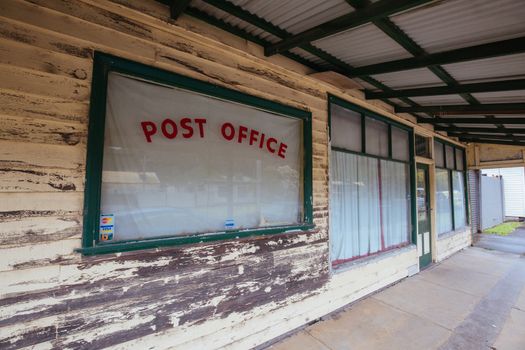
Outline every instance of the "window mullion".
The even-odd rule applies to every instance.
[[[366,120],[365,120],[366,118],[364,113],[362,113],[361,116],[361,137],[362,145],[361,143],[362,153],[365,154],[366,152]]]
[[[450,195],[451,207],[451,211],[452,225],[454,231],[456,228],[455,218],[454,207],[454,195],[453,176],[453,170],[448,170],[449,176]]]

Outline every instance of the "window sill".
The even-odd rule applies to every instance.
[[[93,255],[115,253],[140,250],[166,247],[217,241],[221,241],[244,238],[245,237],[253,237],[300,231],[307,231],[315,228],[315,224],[302,224],[304,225],[273,227],[268,228],[226,232],[198,235],[178,237],[173,237],[158,239],[124,241],[112,243],[100,244],[96,246],[79,248],[74,251],[84,255]]]
[[[449,238],[458,234],[463,233],[469,230],[470,230],[470,226],[464,226],[464,227],[451,231],[449,231],[444,233],[438,234],[437,240],[445,239]]]
[[[341,263],[335,266],[332,265],[332,273],[335,274],[342,273],[368,264],[373,263],[409,252],[409,251],[417,249],[416,245],[411,243],[404,246],[397,248],[378,253],[374,255],[369,256],[357,259],[352,261]]]

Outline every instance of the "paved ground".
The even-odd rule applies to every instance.
[[[417,349],[525,350],[525,256],[494,250],[473,247],[456,254],[447,260],[380,292],[356,303],[322,321],[318,322],[270,347],[273,350],[300,350],[355,349],[359,350],[400,349],[404,350]],[[505,246],[514,244],[500,243]]]
[[[488,249],[495,250],[512,253],[521,254],[525,254],[525,228],[521,227],[516,230],[508,236],[500,236],[496,235],[482,234],[478,235],[478,240],[476,246]]]

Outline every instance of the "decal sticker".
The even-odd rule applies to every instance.
[[[115,219],[113,214],[108,214],[110,215],[101,215],[100,219],[99,236],[99,240],[102,241],[108,241],[112,240],[114,235],[114,231]]]
[[[228,229],[233,229],[235,227],[235,223],[233,219],[227,219],[225,222],[225,229],[230,230]]]

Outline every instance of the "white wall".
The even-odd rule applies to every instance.
[[[517,167],[513,168],[488,169],[482,170],[482,174],[490,175],[499,175],[503,177],[505,216],[516,217],[525,217],[525,176],[524,167]]]
[[[501,177],[489,176],[481,176],[481,187],[480,191],[481,199],[481,229],[483,230],[501,224],[504,220],[504,206],[503,181]]]

